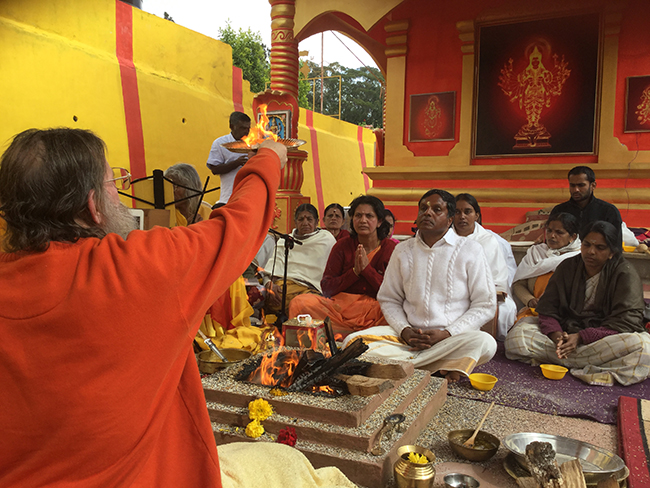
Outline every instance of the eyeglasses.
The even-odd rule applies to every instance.
[[[105,181],[107,182],[113,182],[118,190],[124,191],[129,189],[131,185],[131,175],[126,169],[118,167],[112,167],[111,169],[113,173],[113,178]]]

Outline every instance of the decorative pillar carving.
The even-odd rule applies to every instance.
[[[275,114],[282,117],[288,112],[289,116],[285,121],[285,138],[297,138],[299,114],[298,97],[299,64],[298,45],[293,33],[295,10],[295,0],[269,0],[271,11],[272,40],[270,57],[271,67],[271,82],[270,89],[256,95],[253,101],[253,110],[255,114],[259,113],[258,107],[263,104],[267,104],[267,113],[270,118]],[[280,186],[276,195],[276,205],[279,215],[275,225],[280,232],[289,232],[293,227],[293,214],[296,207],[303,203],[307,203],[311,200],[300,193],[303,180],[302,164],[308,158],[308,152],[293,149],[288,155],[288,161],[281,175]]]

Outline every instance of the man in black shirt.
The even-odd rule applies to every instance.
[[[580,228],[591,222],[599,220],[606,221],[614,225],[618,232],[618,237],[619,243],[622,247],[622,221],[619,210],[612,204],[599,199],[594,196],[593,192],[596,187],[595,175],[592,169],[586,166],[578,166],[573,168],[569,171],[568,176],[571,197],[569,201],[560,204],[554,207],[552,214],[562,212],[566,212],[575,216],[579,223]]]

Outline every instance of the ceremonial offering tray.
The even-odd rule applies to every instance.
[[[503,467],[509,475],[515,479],[531,477],[531,475],[529,471],[521,466],[513,453],[509,453],[505,458],[503,462]],[[614,474],[620,488],[628,488],[627,480],[630,474],[629,468],[625,467]],[[587,488],[597,488],[598,480],[604,479],[602,475],[600,477],[585,473],[584,475]]]
[[[242,141],[235,141],[233,142],[225,143],[221,144],[221,146],[233,152],[237,153],[246,154],[252,151],[257,151],[259,148],[259,144],[254,144],[251,148],[246,142]],[[295,149],[300,146],[306,143],[306,141],[299,139],[288,138],[286,139],[277,139],[276,143],[277,142],[284,144],[288,150]]]
[[[481,430],[477,434],[473,448],[463,446],[463,443],[471,437],[475,429],[462,429],[449,432],[448,437],[448,442],[451,448],[456,454],[465,459],[472,461],[480,462],[485,461],[493,457],[496,453],[500,445],[499,439],[495,436],[487,432]]]
[[[538,433],[516,433],[505,437],[503,441],[504,446],[514,455],[521,466],[526,468],[525,451],[527,445],[534,441],[547,442],[551,444],[556,453],[556,460],[560,465],[576,458],[580,461],[585,478],[589,477],[588,482],[597,481],[621,472],[626,468],[624,461],[613,453],[605,449],[577,440],[560,436]]]
[[[219,369],[238,363],[250,357],[252,354],[248,351],[241,349],[229,348],[219,349],[229,362],[225,364],[215,353],[210,350],[202,351],[197,355],[200,372],[206,374],[213,374]]]

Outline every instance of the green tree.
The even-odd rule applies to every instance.
[[[379,70],[375,68],[346,68],[337,63],[332,63],[324,67],[324,77],[341,75],[341,119],[348,122],[359,125],[369,125],[376,128],[383,127],[383,87],[384,79]],[[323,83],[323,114],[335,116],[339,113],[339,78],[324,78]],[[302,107],[320,112],[321,79],[310,80],[310,89],[307,93],[307,104]],[[319,65],[307,60],[310,68],[309,78],[320,78],[321,70]]]
[[[218,30],[218,39],[228,44],[232,47],[233,64],[242,69],[244,79],[250,82],[251,92],[260,92],[265,90],[265,85],[270,79],[270,72],[269,49],[263,44],[260,32],[254,32],[249,28],[246,30],[240,29],[236,32],[227,20],[225,27]]]

